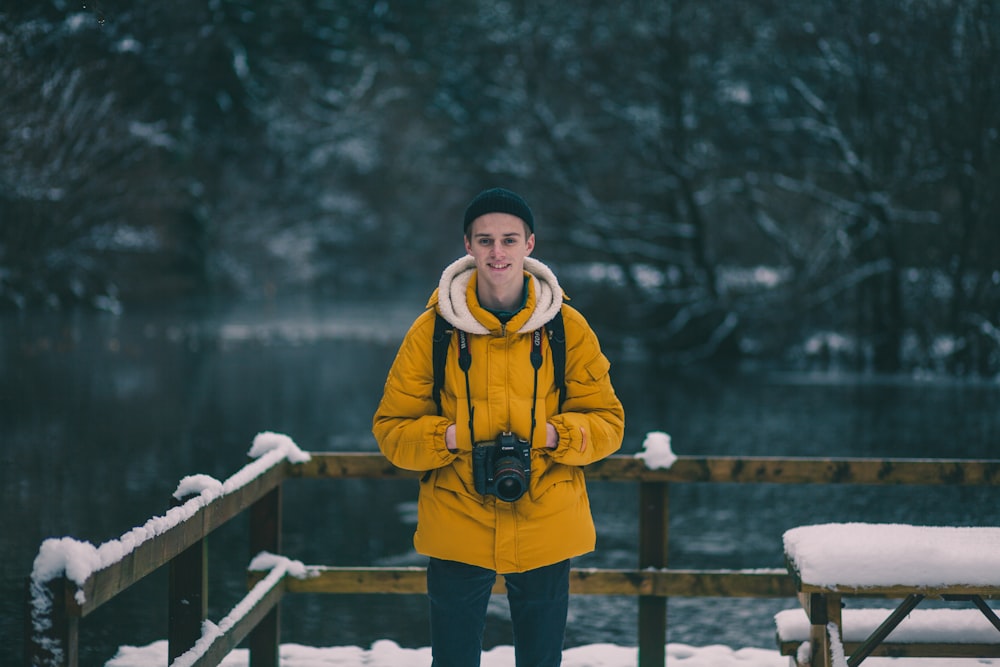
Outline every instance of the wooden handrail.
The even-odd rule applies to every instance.
[[[47,582],[28,582],[27,617],[25,647],[25,663],[34,667],[75,667],[78,663],[79,620],[115,597],[152,572],[171,563],[188,549],[206,538],[209,534],[246,510],[273,491],[280,488],[287,475],[289,464],[284,458],[201,506],[186,518],[170,523],[171,512],[183,512],[183,505],[172,508],[162,520],[170,525],[161,531],[148,524],[124,534],[129,538],[112,545],[124,552],[118,559],[93,572],[81,583],[70,581],[66,576]],[[260,464],[253,462],[244,469]]]
[[[636,570],[572,570],[570,591],[575,594],[635,595],[640,599],[639,642],[640,665],[661,664],[666,630],[665,604],[667,596],[792,597],[795,593],[790,577],[780,571],[670,570],[666,562],[669,517],[667,487],[672,483],[723,483],[1000,486],[1000,460],[753,457],[679,457],[669,469],[649,469],[639,458],[617,455],[584,468],[588,480],[637,483],[640,490],[640,567]],[[36,667],[77,667],[78,621],[150,573],[169,564],[216,529],[247,510],[255,512],[251,549],[281,551],[280,490],[286,478],[354,478],[415,480],[421,473],[396,469],[381,454],[314,452],[308,462],[292,464],[283,459],[200,507],[187,518],[139,542],[115,562],[92,573],[81,585],[64,578],[46,582],[31,582],[32,596],[44,588],[45,605],[29,599],[28,614],[33,614],[26,640],[27,663]],[[370,592],[419,593],[425,589],[423,568],[315,568],[315,579],[283,578],[249,614],[212,641],[211,647],[197,658],[197,666],[214,665],[249,633],[252,659],[255,665],[275,665],[279,635],[278,601],[284,592]],[[171,646],[171,655],[178,655],[192,647]]]
[[[84,617],[129,587],[175,558],[188,548],[206,537],[212,532],[251,507],[256,501],[281,484],[287,475],[288,462],[282,461],[245,485],[218,497],[206,504],[189,517],[176,525],[139,543],[132,551],[106,567],[94,572],[78,590],[82,592],[86,600],[73,613]]]
[[[570,574],[570,594],[577,595],[679,597],[713,597],[794,598],[797,592],[794,581],[784,569],[721,570],[664,569],[660,570],[640,570],[589,568],[572,568]],[[308,576],[303,578],[288,577],[285,590],[289,593],[354,594],[426,594],[426,568],[418,566],[387,567],[309,566]],[[250,586],[264,578],[265,572],[249,572]],[[494,593],[505,593],[502,575],[494,587]]]
[[[649,469],[642,460],[630,456],[616,455],[584,467],[586,478],[601,481],[636,482],[821,484],[900,485],[1000,485],[1000,460],[934,459],[902,458],[893,459],[853,458],[761,457],[700,457],[680,456],[669,469]],[[418,478],[422,473],[395,468],[379,453],[352,453],[312,452],[310,461],[292,466],[288,472],[291,477],[318,478],[359,478],[404,479]]]
[[[213,667],[217,665],[275,609],[283,596],[288,578],[284,570],[270,572],[252,584],[249,592],[230,614],[219,625],[220,632],[213,636],[205,637],[176,660],[186,667]]]

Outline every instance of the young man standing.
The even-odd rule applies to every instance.
[[[525,200],[509,190],[494,188],[480,193],[470,203],[464,215],[465,256],[447,267],[425,310],[406,334],[391,369],[372,426],[382,452],[396,467],[425,472],[420,484],[415,549],[430,558],[427,572],[433,667],[477,667],[480,663],[487,605],[498,572],[506,579],[517,667],[555,667],[561,662],[569,593],[569,559],[594,550],[596,537],[582,467],[610,455],[621,446],[625,414],[610,382],[609,363],[585,317],[563,302],[563,293],[551,269],[529,256],[535,247],[534,218]],[[445,320],[450,339],[443,371],[434,369],[433,351],[437,318]],[[549,340],[556,314],[562,315],[565,342]],[[564,349],[564,360],[552,358],[554,349]],[[556,381],[564,372],[564,390]]]

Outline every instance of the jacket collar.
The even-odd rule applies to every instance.
[[[460,330],[473,334],[489,334],[498,328],[499,323],[494,316],[480,306],[475,296],[475,260],[470,256],[464,256],[446,267],[442,274],[438,287],[428,303],[428,307],[436,305],[444,319]],[[534,331],[550,321],[560,309],[564,296],[555,274],[543,263],[528,256],[524,261],[525,274],[530,277],[528,300],[525,309],[513,318],[508,325],[517,333]]]

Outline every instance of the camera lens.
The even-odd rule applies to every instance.
[[[501,500],[508,502],[512,502],[520,498],[526,490],[527,482],[523,465],[519,459],[507,456],[497,460],[494,470],[494,475],[496,496]]]

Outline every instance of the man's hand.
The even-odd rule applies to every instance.
[[[549,449],[556,449],[558,445],[559,437],[555,427],[550,423],[546,423],[546,443],[545,447]]]
[[[546,423],[546,430],[547,435],[546,440],[546,448],[551,449],[557,448],[559,439],[558,433],[555,428],[551,423]],[[581,444],[580,451],[581,453],[585,451],[587,447],[587,438],[585,429],[580,426],[581,436]]]
[[[445,436],[445,441],[447,449],[454,454],[458,451],[456,437],[456,424],[452,424],[446,429]]]

